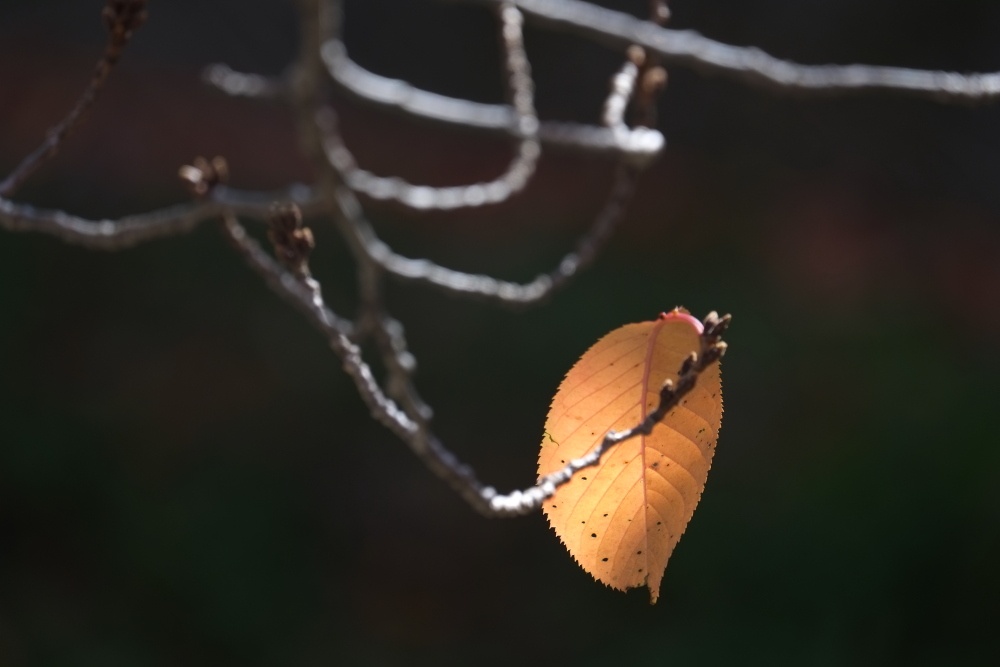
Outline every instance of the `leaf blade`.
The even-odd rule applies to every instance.
[[[549,521],[575,560],[598,580],[618,590],[647,585],[655,603],[666,564],[700,498],[710,466],[722,414],[721,387],[717,363],[702,372],[697,384],[649,435],[622,442],[605,455],[598,466],[580,472],[542,507]],[[682,361],[700,347],[700,322],[676,310],[655,321],[626,325],[599,339],[570,370],[553,399],[543,437],[538,470],[541,478],[591,450],[608,431],[632,428],[657,407],[660,387],[667,378],[675,380]]]

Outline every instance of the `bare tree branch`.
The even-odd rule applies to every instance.
[[[55,156],[61,144],[71,133],[98,97],[111,71],[120,58],[132,35],[146,20],[146,0],[108,0],[102,14],[109,32],[108,43],[85,91],[64,119],[48,131],[46,138],[40,146],[26,157],[0,185],[0,197],[10,197],[29,176],[48,160]]]
[[[52,235],[66,242],[102,250],[122,250],[147,241],[188,232],[204,221],[218,217],[225,207],[242,216],[263,220],[268,219],[270,205],[276,200],[291,201],[299,205],[307,215],[319,210],[319,204],[312,189],[303,185],[292,186],[285,191],[269,193],[236,190],[221,185],[213,189],[208,199],[194,203],[176,205],[141,214],[131,215],[115,220],[88,220],[60,210],[40,209],[0,198],[0,228],[14,232],[38,232]]]
[[[578,0],[511,0],[528,19],[552,29],[567,30],[617,48],[636,44],[662,59],[665,64],[687,66],[709,74],[719,74],[746,83],[775,89],[833,93],[877,91],[907,93],[944,102],[989,102],[1000,96],[1000,73],[965,74],[904,68],[861,65],[805,65],[777,58],[757,48],[728,45],[708,38],[694,31],[668,29],[623,13]],[[502,0],[461,0],[497,6]]]
[[[354,333],[354,324],[332,312],[325,304],[317,283],[310,284],[305,277],[295,275],[282,267],[279,263],[264,251],[239,223],[233,211],[223,208],[216,217],[222,216],[222,228],[231,245],[239,251],[249,266],[264,279],[269,288],[304,313],[313,324],[331,338],[331,343],[340,344],[342,338],[347,341]],[[338,354],[343,354],[347,347],[341,349],[334,347]]]

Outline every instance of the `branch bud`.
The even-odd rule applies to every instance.
[[[270,216],[270,226],[268,237],[274,247],[277,258],[300,280],[310,279],[309,258],[315,246],[314,238],[310,229],[303,227],[301,210],[294,204],[276,204],[272,205]]]
[[[183,165],[178,172],[178,176],[185,184],[193,196],[200,198],[208,196],[216,185],[227,182],[229,177],[229,171],[227,161],[222,156],[217,156],[210,161],[200,156],[195,158],[192,165]]]

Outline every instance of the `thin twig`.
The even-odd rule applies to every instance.
[[[62,142],[68,137],[97,98],[109,75],[135,31],[141,26],[147,17],[146,0],[108,0],[102,14],[109,32],[109,39],[103,55],[98,63],[87,88],[64,119],[49,130],[43,143],[25,158],[0,185],[0,197],[10,197],[29,176],[57,153]]]
[[[612,129],[627,128],[624,118],[626,109],[631,101],[644,56],[640,49],[632,48],[628,58],[618,72],[611,78],[610,92],[606,99],[602,114],[602,122],[604,126]]]
[[[444,479],[478,510],[487,514],[491,513],[489,502],[483,495],[488,491],[476,478],[471,468],[463,464],[418,422],[414,420],[381,389],[371,369],[363,360],[360,349],[350,338],[350,332],[345,321],[333,314],[324,304],[321,291],[312,289],[264,251],[247,233],[231,212],[222,212],[222,228],[229,241],[274,292],[306,314],[309,320],[327,339],[333,351],[340,357],[344,370],[352,379],[373,417],[402,439],[433,472]]]
[[[454,98],[419,89],[403,81],[384,77],[364,69],[349,58],[342,43],[335,39],[328,39],[322,46],[323,60],[332,79],[343,89],[359,100],[411,117],[449,124],[461,128],[517,136],[516,114],[512,106],[501,104],[487,104]],[[545,146],[600,154],[625,155],[641,164],[647,163],[661,153],[665,145],[663,135],[655,129],[637,128],[622,132],[599,126],[542,120],[539,124],[538,138]]]
[[[806,65],[776,58],[757,48],[728,45],[708,38],[694,31],[668,29],[623,13],[578,0],[510,0],[532,21],[549,28],[570,31],[616,48],[636,44],[662,59],[665,64],[687,66],[711,74],[719,74],[746,83],[787,91],[839,93],[876,91],[907,93],[944,102],[988,102],[1000,97],[1000,73],[963,74],[951,72],[863,65]],[[482,4],[497,5],[503,0],[463,0]]]
[[[102,250],[122,250],[147,241],[189,232],[201,223],[219,216],[223,208],[230,209],[239,215],[267,221],[270,205],[277,200],[295,202],[308,216],[319,210],[319,202],[311,187],[296,184],[281,192],[261,192],[237,190],[220,185],[213,189],[207,200],[192,203],[176,205],[141,214],[131,215],[115,220],[90,220],[59,210],[41,209],[0,198],[0,228],[13,232],[37,232],[49,234],[66,242]]]
[[[354,323],[337,315],[326,306],[321,295],[316,288],[284,268],[260,247],[239,223],[234,212],[223,208],[219,214],[222,218],[222,228],[231,245],[238,250],[245,260],[265,281],[269,288],[305,314],[312,324],[329,336],[338,354],[346,354],[348,347],[340,347],[341,339],[350,343],[349,339],[354,333]]]
[[[540,303],[557,290],[567,285],[571,279],[592,263],[626,213],[635,190],[638,171],[633,165],[619,165],[609,197],[589,230],[579,241],[575,250],[563,257],[555,268],[527,283],[515,283],[480,274],[471,274],[447,268],[426,259],[412,259],[399,254],[378,238],[372,226],[364,217],[363,211],[354,194],[345,188],[338,188],[335,194],[342,214],[350,218],[364,251],[385,270],[398,278],[425,283],[450,294],[494,301],[510,306],[525,306]]]

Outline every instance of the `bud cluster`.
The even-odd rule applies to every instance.
[[[271,209],[268,237],[274,247],[277,258],[300,280],[310,279],[309,258],[315,246],[314,238],[310,229],[303,226],[301,210],[294,204],[274,204]]]

